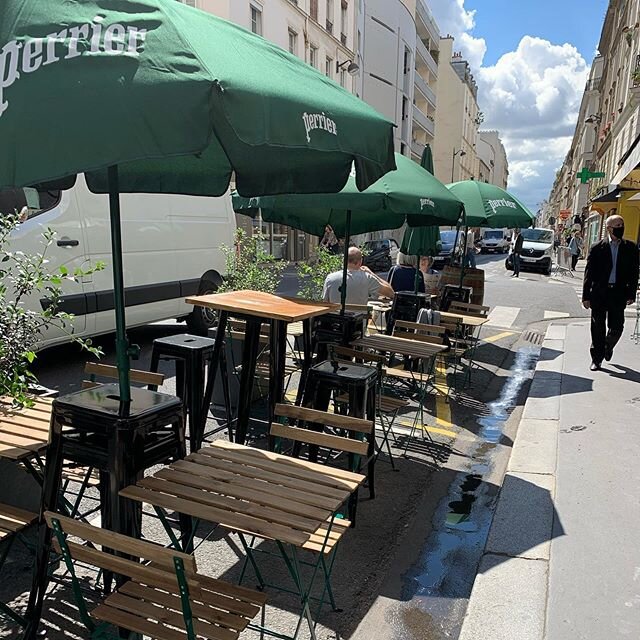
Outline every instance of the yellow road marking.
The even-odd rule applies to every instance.
[[[510,336],[515,335],[516,332],[505,331],[483,339],[482,338],[481,342],[488,343],[496,342],[502,339]]]
[[[416,425],[416,429],[421,429],[433,433],[444,435],[449,437],[456,438],[458,434],[456,432],[449,430],[431,426],[429,425],[420,425]],[[402,421],[398,423],[403,426],[412,427],[414,422],[410,421]]]

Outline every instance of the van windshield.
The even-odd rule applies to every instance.
[[[553,231],[546,229],[523,229],[522,232],[523,239],[534,242],[548,243],[552,243],[553,239]]]
[[[487,239],[501,239],[503,238],[503,234],[502,230],[491,230],[484,233],[484,237]]]
[[[441,230],[440,235],[442,243],[449,244],[454,244],[457,232],[454,230]]]
[[[42,211],[47,210],[55,206],[60,199],[60,190],[41,190],[29,187],[24,188],[0,190],[0,215],[6,215],[20,213],[26,207],[28,210],[28,217],[33,217]]]

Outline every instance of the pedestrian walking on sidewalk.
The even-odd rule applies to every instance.
[[[571,256],[571,271],[575,271],[577,263],[582,253],[583,246],[583,242],[580,231],[576,230],[573,235],[571,239],[569,244],[569,248]]]
[[[520,258],[523,246],[524,239],[518,227],[514,231],[511,244],[511,256],[513,268],[513,272],[512,277],[519,277],[520,269]]]
[[[639,255],[638,247],[631,241],[623,239],[624,229],[624,219],[619,215],[611,215],[606,220],[607,238],[593,245],[588,256],[584,277],[582,301],[585,309],[591,309],[591,371],[599,370],[603,359],[608,361],[612,359],[613,350],[623,331],[625,306],[630,305],[634,302],[638,285]]]

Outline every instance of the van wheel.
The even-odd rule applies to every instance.
[[[187,326],[190,332],[196,335],[208,336],[208,329],[217,327],[218,319],[218,313],[214,310],[196,306],[187,318]],[[218,285],[212,281],[204,280],[199,290],[198,295],[205,295],[214,293],[218,290]]]

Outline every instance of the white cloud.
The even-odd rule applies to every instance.
[[[492,66],[482,67],[486,46],[484,39],[474,36],[475,12],[464,9],[464,0],[432,0],[430,5],[442,34],[450,33],[456,39],[455,50],[461,50],[471,65],[478,85],[478,102],[485,115],[483,129],[498,129],[505,145],[509,161],[510,177],[509,188],[533,209],[549,194],[557,169],[561,164],[570,145],[589,68],[578,50],[570,44],[557,45],[538,37],[526,35],[522,38],[516,50],[506,53]]]

